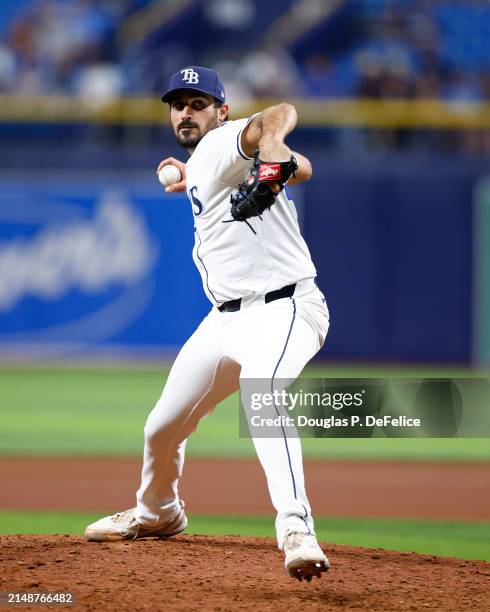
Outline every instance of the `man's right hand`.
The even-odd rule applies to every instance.
[[[156,171],[157,177],[159,172],[164,166],[168,165],[172,165],[176,166],[179,170],[181,174],[182,179],[178,182],[166,187],[165,190],[168,193],[184,192],[186,189],[186,167],[183,162],[172,157],[170,157],[161,161],[158,166]]]

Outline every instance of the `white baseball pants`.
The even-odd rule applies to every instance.
[[[263,295],[243,299],[240,311],[229,313],[212,309],[180,351],[173,365],[161,396],[148,418],[145,428],[145,443],[141,485],[137,493],[136,518],[146,524],[161,522],[176,513],[178,505],[178,482],[182,473],[186,440],[196,429],[201,418],[210,413],[218,403],[238,389],[241,380],[246,379],[283,379],[294,380],[323,344],[329,325],[329,316],[324,297],[311,278],[298,283],[293,297],[281,299],[265,304]],[[272,438],[253,438],[257,454],[265,473],[272,502],[277,512],[276,527],[278,544],[281,549],[286,529],[314,533],[313,519],[305,490],[300,439],[295,437],[285,438],[279,427]]]

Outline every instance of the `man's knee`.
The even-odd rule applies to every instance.
[[[171,415],[167,409],[166,411],[159,401],[154,409],[150,413],[147,419],[144,429],[145,443],[160,443],[173,438],[181,426],[181,419]]]

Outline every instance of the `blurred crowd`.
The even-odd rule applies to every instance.
[[[197,55],[190,38],[180,44],[168,43],[164,32],[158,44],[148,47],[144,40],[132,41],[120,35],[122,29],[135,12],[154,3],[177,5],[178,0],[3,0],[0,15],[6,25],[0,31],[0,92],[26,95],[65,94],[108,100],[121,96],[158,93],[172,72],[182,64],[202,63],[217,68],[226,84],[229,98],[245,101],[251,98],[300,96],[319,99],[341,97],[433,99],[461,102],[489,100],[490,91],[490,4],[484,1],[400,0],[345,0],[344,5],[353,5],[345,41],[332,46],[325,42],[324,50],[316,44],[300,53],[285,40],[266,32],[241,47],[228,47],[225,36],[221,45],[212,33],[205,52]],[[218,27],[234,31],[248,22],[252,31],[260,5],[254,0],[210,0],[201,4],[202,17],[214,33]],[[297,13],[289,11],[291,19],[298,23],[315,8],[320,25],[325,3],[315,0],[288,0],[281,8],[298,6]],[[472,139],[472,147],[487,149],[487,137],[478,142]],[[403,139],[393,132],[388,140],[400,147]]]
[[[23,3],[14,15],[0,45],[0,88],[1,92],[31,95],[67,93],[79,94],[94,87],[100,89],[100,94],[104,96],[104,91],[115,94],[124,91],[124,77],[113,42],[115,32],[125,9],[124,3],[110,0],[78,0],[71,2],[60,0],[31,0]]]
[[[359,0],[358,6],[370,7],[370,1],[383,7],[375,16],[360,10],[355,18],[356,36],[331,52],[316,51],[298,57],[285,46],[264,44],[250,39],[247,53],[216,47],[210,55],[228,74],[230,80],[239,82],[246,96],[287,96],[298,92],[307,97],[333,97],[353,95],[375,97],[425,97],[455,100],[484,100],[489,94],[490,5],[480,2],[482,11],[461,14],[468,16],[461,38],[469,49],[459,48],[459,56],[451,52],[455,27],[462,11],[443,12],[451,3],[447,2]],[[118,31],[125,19],[149,2],[144,0],[17,0],[17,7],[0,39],[0,91],[30,94],[64,92],[81,93],[91,80],[90,73],[96,70],[117,89],[127,93],[142,93],[142,89],[152,90],[156,79],[145,79],[137,75],[138,67],[129,65],[137,54],[130,44],[118,44]],[[209,21],[218,21],[217,10],[204,12]],[[209,3],[222,9],[220,20],[228,0],[221,0],[221,4]],[[205,58],[181,57],[197,64]],[[235,18],[243,20],[243,11],[235,11]],[[236,0],[238,7],[244,0]],[[162,40],[162,55],[165,48]]]

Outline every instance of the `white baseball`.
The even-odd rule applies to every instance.
[[[158,174],[159,181],[162,185],[166,187],[176,183],[181,180],[181,175],[180,171],[176,166],[172,165],[167,165],[162,167]]]

